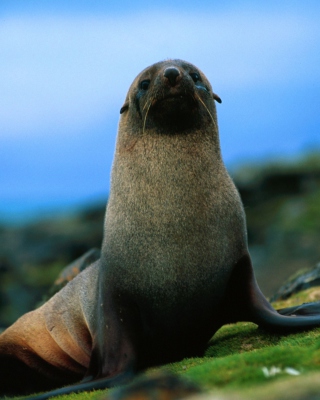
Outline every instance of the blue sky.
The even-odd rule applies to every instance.
[[[250,160],[291,157],[320,147],[320,1],[239,1],[215,2],[163,1],[159,2],[135,1],[64,1],[0,0],[0,219],[48,210],[57,207],[82,203],[108,195],[109,178],[120,108],[129,86],[136,75],[147,66],[164,58],[181,58],[193,63],[205,72],[223,103],[217,106],[223,155],[228,167]]]

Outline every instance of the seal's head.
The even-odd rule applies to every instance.
[[[152,130],[161,133],[171,134],[181,132],[187,132],[203,125],[203,123],[212,123],[216,126],[216,114],[214,100],[221,103],[221,99],[212,90],[210,83],[202,72],[192,64],[181,60],[166,60],[152,65],[141,72],[131,85],[124,104],[120,111],[125,119],[130,118],[130,124],[134,124],[135,128],[141,127],[143,134],[145,130]]]

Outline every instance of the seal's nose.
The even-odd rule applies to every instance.
[[[172,67],[167,67],[164,71],[164,77],[168,79],[170,86],[175,86],[177,83],[177,79],[180,75],[180,70],[179,72],[178,68],[171,66]]]

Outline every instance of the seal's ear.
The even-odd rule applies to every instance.
[[[213,99],[219,103],[223,103],[222,102],[221,98],[217,95],[218,94],[212,93],[213,97]]]
[[[128,110],[129,106],[129,103],[128,102],[124,103],[125,104],[121,107],[120,111],[120,115],[121,114],[125,111]]]

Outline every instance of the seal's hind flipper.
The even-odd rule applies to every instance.
[[[318,302],[304,303],[300,305],[285,308],[276,310],[279,314],[289,316],[319,316],[320,318],[320,301]]]

